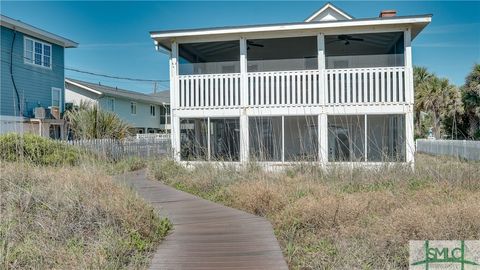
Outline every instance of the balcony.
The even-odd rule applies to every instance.
[[[324,58],[318,62],[317,37],[307,37],[246,40],[246,57],[244,73],[241,72],[239,41],[180,44],[179,49],[180,59],[178,81],[178,93],[175,98],[178,99],[178,109],[198,109],[287,106],[363,105],[368,104],[404,104],[408,102],[408,80],[410,71],[405,66],[403,50],[403,32],[395,33],[326,36],[324,42]],[[320,61],[324,67],[319,69]]]

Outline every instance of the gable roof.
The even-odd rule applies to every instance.
[[[0,25],[26,34],[33,37],[49,42],[56,44],[65,48],[75,48],[79,44],[71,40],[54,34],[38,28],[18,20],[13,19],[4,15],[0,15]]]
[[[66,88],[69,88],[68,85],[78,87],[98,95],[101,96],[106,96],[122,98],[145,103],[154,104],[160,104],[160,105],[169,103],[169,91],[163,91],[158,93],[168,92],[168,99],[164,93],[163,96],[157,95],[146,94],[134,91],[122,89],[115,87],[103,85],[74,79],[65,78]]]
[[[341,20],[336,18],[340,18],[344,20],[350,20],[355,18],[344,11],[329,2],[326,4],[321,8],[315,12],[305,20],[305,22],[316,21],[337,20]],[[326,18],[326,15],[329,15],[330,12],[334,14],[336,16],[334,16],[330,19]],[[322,16],[320,15],[324,15],[325,16],[320,19],[316,19],[318,18]]]

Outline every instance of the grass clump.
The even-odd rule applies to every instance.
[[[150,254],[171,228],[171,223],[166,219],[160,218],[152,207],[139,198],[134,192],[116,183],[100,168],[34,166],[30,163],[15,162],[0,162],[0,248],[0,268],[23,269],[107,269],[146,268]]]
[[[138,170],[146,168],[148,163],[146,159],[134,156],[129,156],[131,157],[126,157],[115,161],[111,160],[104,160],[97,162],[97,166],[103,167],[106,172],[110,175],[115,175]]]
[[[271,221],[289,266],[293,269],[408,269],[408,241],[419,239],[480,239],[480,163],[463,161],[455,158],[417,155],[414,172],[408,167],[398,165],[367,169],[359,168],[332,167],[325,171],[311,165],[294,166],[282,172],[268,173],[258,169],[254,164],[241,169],[203,165],[187,170],[172,161],[162,161],[149,164],[150,175],[163,182],[207,199],[265,217]]]
[[[74,165],[79,163],[82,155],[81,151],[74,147],[64,143],[28,133],[21,135],[14,133],[8,133],[10,134],[0,135],[0,159],[4,161],[14,162],[17,161],[25,161],[30,162],[36,165],[47,165],[51,166],[66,165]]]

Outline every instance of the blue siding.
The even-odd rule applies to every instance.
[[[51,88],[54,87],[62,89],[62,111],[64,108],[64,47],[52,43],[52,69],[44,68],[25,63],[23,58],[24,52],[24,34],[20,32],[16,32],[13,48],[13,77],[19,93],[21,106],[23,109],[23,116],[29,117],[33,117],[33,109],[39,105],[46,108],[51,106]],[[17,100],[10,73],[10,62],[12,41],[14,36],[14,31],[8,28],[1,26],[1,55],[0,114],[10,116],[20,116],[17,106]]]

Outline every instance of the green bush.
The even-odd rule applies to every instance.
[[[63,165],[74,165],[78,163],[80,159],[80,151],[74,147],[61,142],[42,137],[32,134],[28,134],[21,135],[14,133],[8,133],[10,134],[0,135],[0,159],[8,162],[25,161],[38,165],[50,165],[54,166]]]
[[[103,168],[92,166],[68,166],[55,168],[43,166],[38,166],[21,162],[0,162],[0,269],[147,269],[152,254],[163,239],[172,228],[172,224],[167,218],[159,216],[156,210],[127,186],[121,184],[106,174]]]
[[[154,178],[160,181],[165,182],[170,182],[175,180],[179,175],[183,175],[188,172],[185,168],[173,160],[169,159],[163,159],[159,161],[151,161],[149,165],[149,174]]]

